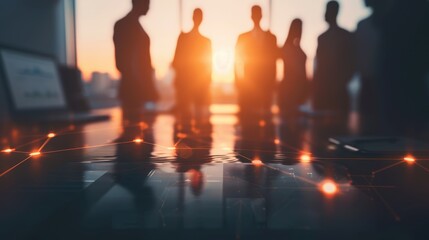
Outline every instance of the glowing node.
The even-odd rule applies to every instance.
[[[187,138],[187,134],[182,133],[178,133],[177,136],[178,138],[182,139]]]
[[[338,191],[338,187],[337,186],[333,181],[329,180],[328,180],[321,184],[321,189],[323,193],[329,196],[335,195]]]
[[[133,140],[133,142],[138,144],[143,143],[143,139],[139,138],[137,138]]]
[[[275,139],[274,142],[277,146],[278,145],[282,142],[278,139]]]
[[[7,148],[9,149],[5,149],[0,152],[4,153],[11,153],[15,151],[15,149]]]
[[[33,152],[28,155],[31,157],[36,157],[41,155],[41,152]]]
[[[412,155],[409,155],[405,156],[403,160],[406,162],[410,164],[414,163],[416,160]]]
[[[252,160],[252,165],[256,166],[260,166],[263,165],[263,162],[259,159],[256,159]]]
[[[54,133],[50,133],[46,136],[49,138],[53,138],[57,135]]]
[[[302,154],[300,157],[300,161],[304,163],[308,163],[311,162],[311,155],[309,154]]]
[[[176,150],[176,147],[168,147],[169,150]]]
[[[144,122],[140,122],[139,125],[140,129],[147,129],[148,127],[148,125]]]
[[[266,121],[262,120],[259,121],[259,126],[261,127],[265,127],[266,125]]]

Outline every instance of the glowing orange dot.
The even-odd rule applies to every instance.
[[[15,151],[15,149],[7,148],[9,149],[5,149],[0,152],[7,153],[11,153]]]
[[[259,166],[263,165],[263,162],[259,159],[254,159],[253,161],[252,159],[252,164],[255,166]]]
[[[259,126],[261,127],[265,127],[266,125],[266,121],[262,120],[259,121]]]
[[[300,157],[301,162],[305,163],[309,163],[311,161],[311,157],[310,154],[302,154]]]
[[[147,129],[148,127],[148,125],[144,122],[140,122],[139,125],[140,129]]]
[[[178,133],[177,136],[177,137],[182,139],[187,138],[187,134],[182,133]]]
[[[278,145],[282,142],[278,139],[275,139],[274,142],[277,146]]]
[[[41,154],[41,152],[33,152],[29,154],[30,157],[34,157],[42,155]]]
[[[137,138],[133,140],[134,143],[138,143],[138,144],[143,142],[143,139],[139,138]]]
[[[49,138],[53,138],[57,135],[54,133],[50,133],[46,136]]]
[[[415,162],[416,160],[413,156],[409,155],[407,155],[403,160],[411,164]]]
[[[321,184],[321,190],[327,195],[333,195],[337,193],[338,192],[338,188],[336,184],[332,181],[328,180]]]

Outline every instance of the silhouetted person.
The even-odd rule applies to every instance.
[[[347,115],[349,111],[350,101],[348,90],[348,85],[355,72],[355,51],[354,38],[353,34],[338,26],[337,21],[337,17],[339,10],[339,3],[335,1],[330,1],[327,5],[325,19],[329,26],[328,30],[318,38],[318,47],[316,57],[316,63],[313,84],[313,95],[312,102],[313,106],[316,111],[327,111]]]
[[[155,205],[154,193],[151,187],[146,184],[150,174],[156,167],[151,158],[154,148],[154,136],[152,127],[155,120],[152,116],[144,119],[146,123],[139,126],[132,126],[124,127],[121,135],[118,139],[122,141],[116,148],[116,158],[113,167],[112,172],[115,182],[131,194],[136,208],[136,212],[139,216],[140,224],[144,225],[144,221],[147,213],[152,211]],[[141,138],[144,142],[140,143],[133,143],[132,141],[137,138]],[[122,142],[129,142],[125,144]]]
[[[429,104],[429,97],[426,79],[429,71],[429,14],[427,1],[421,0],[408,1],[400,0],[381,1],[371,0],[366,0],[367,5],[373,8],[373,13],[368,19],[361,22],[357,31],[358,36],[371,26],[375,34],[377,47],[372,47],[373,52],[371,60],[374,64],[372,82],[365,78],[364,71],[360,71],[362,80],[361,103],[361,114],[372,117],[367,120],[374,129],[381,129],[389,134],[395,133],[417,135],[422,131],[422,127],[427,123]],[[361,50],[366,42],[360,42]],[[360,59],[361,63],[369,59]],[[374,101],[367,101],[368,97]],[[367,90],[372,89],[372,93]]]
[[[292,21],[288,36],[282,49],[282,56],[284,67],[284,77],[279,85],[278,94],[278,102],[281,114],[284,117],[291,117],[296,116],[299,112],[299,107],[304,103],[308,96],[309,90],[309,84],[306,72],[306,63],[307,57],[301,48],[300,44],[302,33],[302,22],[299,18]]]
[[[356,33],[357,71],[359,75],[361,88],[360,86],[358,107],[361,118],[364,122],[372,122],[380,117],[376,116],[381,114],[381,95],[384,90],[381,87],[380,78],[377,74],[377,71],[380,67],[380,53],[379,49],[381,46],[381,20],[383,17],[383,1],[369,0],[365,0],[366,5],[373,9],[372,15],[358,23]]]
[[[406,0],[395,0],[391,6],[382,27],[382,51],[380,71],[383,88],[385,91],[385,98],[382,103],[383,107],[384,116],[394,120],[400,125],[407,125],[420,129],[416,125],[427,122],[429,107],[428,85],[426,79],[429,72],[429,26],[428,21],[429,17],[428,6],[428,2],[424,0],[404,1]],[[395,130],[397,126],[392,126]]]
[[[252,6],[252,19],[255,27],[249,32],[244,33],[239,36],[236,46],[236,85],[238,92],[240,110],[241,116],[246,116],[250,115],[268,118],[271,113],[271,109],[273,94],[276,83],[276,61],[279,56],[276,37],[268,31],[263,31],[260,25],[262,17],[262,9],[258,6]],[[253,120],[258,120],[258,117],[252,117]]]
[[[181,33],[178,40],[174,59],[172,64],[176,73],[175,85],[176,91],[176,111],[180,122],[185,125],[190,125],[192,117],[192,108],[194,108],[195,116],[195,120],[197,124],[208,123],[208,116],[210,101],[210,89],[212,70],[212,50],[211,41],[200,33],[199,28],[203,20],[203,13],[201,9],[195,9],[193,15],[194,27],[189,33]]]
[[[116,22],[114,29],[114,38],[116,65],[121,75],[121,79],[119,87],[118,96],[121,102],[123,111],[124,122],[131,121],[138,121],[140,112],[145,102],[156,101],[158,96],[153,77],[154,71],[152,65],[150,53],[150,38],[140,24],[139,21],[140,16],[146,15],[149,9],[150,0],[132,0],[132,10],[123,18]]]

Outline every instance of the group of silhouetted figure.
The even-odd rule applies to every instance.
[[[365,0],[366,5],[372,8],[372,15],[360,22],[354,34],[340,27],[337,22],[340,6],[337,1],[328,1],[326,10],[325,19],[329,27],[318,39],[318,43],[313,80],[308,79],[306,67],[307,57],[300,45],[303,28],[303,23],[299,18],[292,21],[286,41],[282,47],[278,47],[276,35],[261,28],[262,10],[260,6],[252,6],[251,15],[254,25],[251,31],[241,34],[237,39],[235,58],[235,82],[240,110],[240,116],[244,119],[267,120],[271,118],[273,101],[276,100],[280,115],[286,119],[298,116],[301,112],[300,107],[309,101],[314,112],[339,117],[347,118],[351,110],[349,85],[355,74],[360,77],[360,88],[358,109],[361,116],[369,122],[414,119],[423,119],[429,110],[429,98],[427,82],[429,63],[429,20],[428,2],[424,0]],[[124,117],[131,118],[137,114],[143,103],[158,100],[158,93],[154,82],[150,51],[150,41],[149,37],[138,21],[140,16],[145,15],[149,9],[150,0],[132,0],[133,7],[129,14],[116,23],[114,34],[117,67],[122,75],[119,92],[119,96],[123,107]],[[193,15],[194,26],[190,32],[180,34],[172,66],[175,71],[176,110],[177,118],[183,124],[205,124],[208,120],[211,98],[210,91],[212,71],[212,50],[211,41],[200,33],[199,28],[203,20],[203,10],[195,9]],[[283,61],[284,76],[279,84],[276,79],[278,59]]]

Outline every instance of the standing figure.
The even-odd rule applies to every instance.
[[[123,18],[116,22],[114,29],[114,34],[115,56],[117,68],[121,74],[121,80],[119,86],[118,96],[121,102],[123,113],[124,123],[130,122],[139,121],[140,114],[145,102],[157,101],[158,96],[153,77],[154,71],[152,65],[150,53],[150,39],[148,35],[139,23],[139,18],[147,13],[149,9],[150,0],[132,0],[132,10]]]
[[[328,111],[347,116],[349,112],[350,104],[350,100],[348,90],[348,85],[355,72],[355,55],[354,38],[353,34],[338,26],[337,21],[337,17],[339,10],[339,3],[335,1],[330,1],[327,5],[325,19],[329,26],[328,30],[318,38],[318,47],[317,51],[313,84],[313,96],[312,100],[313,106],[316,111]]]
[[[291,117],[296,116],[299,112],[299,108],[307,99],[309,91],[309,84],[306,72],[306,63],[307,57],[300,45],[302,33],[302,21],[299,19],[294,19],[291,24],[288,36],[282,49],[282,56],[284,67],[284,77],[279,86],[278,93],[278,103],[282,117]]]
[[[381,86],[380,79],[378,75],[378,69],[380,69],[381,55],[380,51],[381,43],[381,28],[384,16],[383,9],[384,4],[382,1],[370,0],[365,0],[365,4],[372,9],[372,15],[365,19],[361,20],[358,24],[356,32],[356,42],[357,70],[360,79],[359,106],[359,111],[361,118],[362,124],[366,126],[370,122],[378,121],[381,110],[381,95],[383,91]]]
[[[181,33],[178,40],[174,59],[172,64],[176,73],[175,81],[177,114],[179,122],[185,126],[190,126],[192,118],[192,108],[194,108],[194,118],[197,125],[208,123],[209,107],[211,98],[210,95],[210,90],[212,70],[212,50],[211,41],[200,33],[199,28],[203,20],[203,13],[201,9],[195,9],[193,15],[194,28],[188,33]]]
[[[255,26],[251,31],[241,34],[238,39],[236,46],[236,67],[235,71],[236,77],[236,85],[238,92],[240,110],[241,116],[254,116],[253,120],[260,120],[260,117],[267,118],[271,117],[271,108],[273,95],[276,83],[276,61],[279,55],[276,36],[268,31],[263,31],[260,25],[262,17],[262,9],[258,6],[252,6],[252,19]]]

